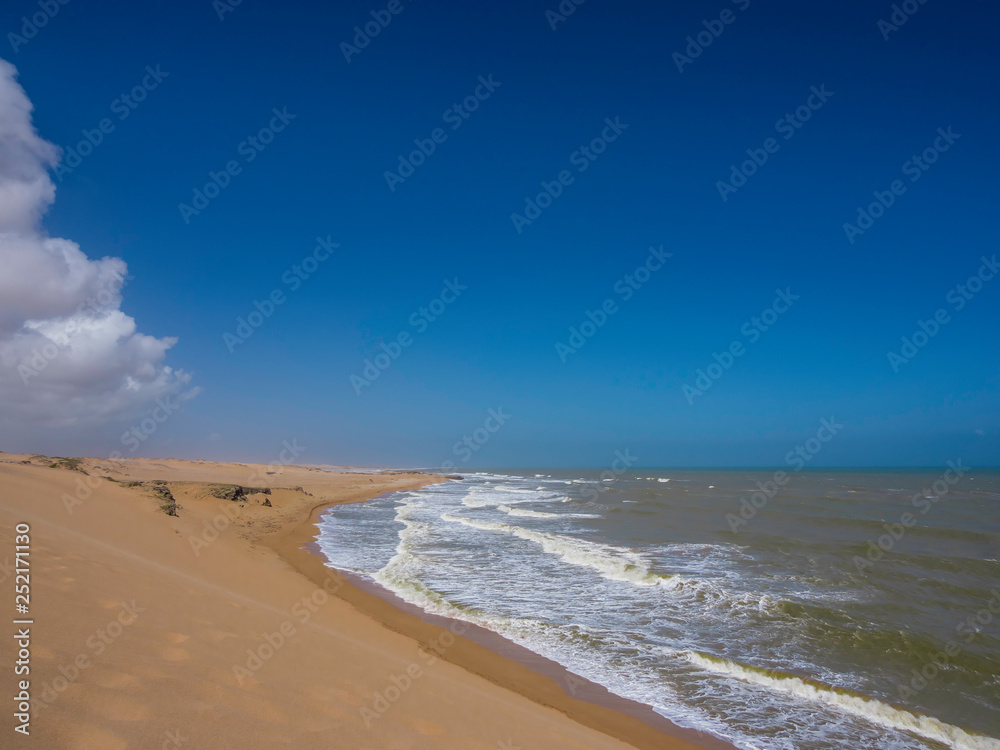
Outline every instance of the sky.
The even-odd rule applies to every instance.
[[[297,463],[469,467],[608,467],[622,451],[638,466],[780,466],[828,422],[840,426],[809,454],[809,466],[996,466],[1000,455],[997,244],[998,8],[970,2],[809,3],[714,0],[685,3],[367,2],[12,2],[0,16],[0,451],[72,455],[151,456],[277,462],[291,444]]]

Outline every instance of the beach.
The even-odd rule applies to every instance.
[[[649,469],[616,472],[543,467],[465,472],[465,477],[359,503],[329,507],[321,516],[316,544],[335,567],[397,597],[415,609],[480,628],[593,682],[671,721],[746,748],[765,750],[837,750],[844,747],[877,747],[881,750],[994,750],[1000,747],[997,696],[1000,599],[998,576],[1000,474],[953,461],[937,469],[684,469]]]
[[[981,84],[1000,69],[989,11],[921,0],[781,4],[734,0],[711,3],[406,3],[96,3],[26,0],[5,5],[8,52],[0,52],[0,595],[0,636],[0,750],[273,750],[1000,750],[1000,346],[1000,262],[994,254],[990,171],[1000,110]]]
[[[0,550],[11,598],[15,534],[29,528],[30,590],[30,630],[29,687],[31,707],[27,738],[14,735],[14,718],[5,711],[2,730],[15,746],[76,749],[271,747],[416,748],[682,748],[726,746],[706,736],[674,729],[643,707],[606,696],[591,704],[580,697],[601,694],[597,687],[540,662],[533,668],[503,654],[502,640],[491,648],[476,642],[464,623],[428,621],[347,580],[307,547],[317,535],[315,523],[324,508],[449,481],[446,477],[406,472],[345,473],[298,466],[273,467],[167,459],[77,460],[0,453]],[[5,675],[12,676],[14,660],[5,649]]]

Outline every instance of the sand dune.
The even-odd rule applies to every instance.
[[[14,735],[10,711],[4,712],[2,746],[114,750],[129,748],[481,748],[486,749],[559,748],[696,747],[617,711],[576,700],[554,681],[433,624],[398,611],[351,585],[302,548],[313,535],[309,521],[322,505],[366,499],[386,491],[418,487],[444,478],[404,473],[353,474],[290,466],[268,475],[266,467],[179,460],[67,460],[0,454],[0,562],[13,557],[15,524],[31,526],[31,739]],[[4,649],[4,684],[13,688],[11,651]],[[222,484],[269,489],[223,499],[235,489]],[[3,590],[13,597],[12,579]]]

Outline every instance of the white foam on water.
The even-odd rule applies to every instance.
[[[623,581],[637,585],[654,586],[666,578],[651,571],[643,557],[629,550],[550,533],[533,531],[522,527],[463,518],[446,512],[441,516],[443,520],[461,524],[481,530],[505,533],[539,544],[546,553],[557,555],[567,563],[590,568],[606,578]]]
[[[489,473],[490,472],[463,472],[464,476],[471,477],[481,478],[485,480],[497,480],[522,479],[519,477],[510,475]]]
[[[473,486],[461,499],[462,506],[473,508],[481,508],[496,507],[502,504],[508,506],[521,503],[542,502],[548,500],[542,493],[546,492],[545,488],[531,489],[524,489],[506,486],[500,487]]]
[[[398,542],[395,554],[384,567],[373,574],[373,578],[382,585],[394,591],[400,586],[406,586],[415,580],[412,570],[413,565],[418,559],[414,551],[419,544],[421,539],[426,537],[431,530],[431,526],[423,522],[412,520],[413,513],[421,505],[407,501],[398,506],[395,520],[403,524],[403,528],[398,533]]]
[[[570,519],[603,517],[569,511],[600,508],[556,493],[563,479],[546,479],[534,490],[528,477],[515,482],[501,479],[486,485],[480,478],[442,490],[425,489],[408,496],[395,513],[403,530],[386,529],[369,572],[385,564],[373,577],[378,583],[426,611],[476,623],[503,635],[624,696],[641,701],[676,722],[720,736],[747,750],[787,750],[793,747],[861,747],[885,750],[928,750],[928,745],[964,750],[1000,750],[1000,741],[836,687],[843,677],[791,652],[781,668],[819,677],[823,683],[708,656],[715,646],[694,635],[703,622],[760,623],[760,611],[786,622],[782,601],[839,597],[800,589],[792,576],[768,596],[768,587],[740,575],[740,562],[754,557],[740,545],[667,542],[630,549],[632,536],[610,537],[604,545],[582,540],[583,532],[600,532],[596,524],[574,524]],[[587,568],[603,578],[568,570],[563,573],[587,591],[600,590],[614,606],[598,619],[589,619],[600,607],[569,584],[565,601],[557,588],[535,588],[532,584],[536,564],[549,573],[565,564]],[[613,626],[593,628],[615,621],[620,610],[625,618],[637,615],[634,632]],[[514,601],[491,597],[509,574]],[[752,648],[731,651],[737,658],[750,660],[770,652]],[[365,543],[364,534],[338,540],[337,547]],[[499,565],[474,570],[484,551]],[[469,584],[482,584],[492,595],[483,597]],[[514,516],[536,518],[518,526]],[[672,654],[670,660],[656,659],[656,652]],[[441,541],[451,553],[441,555]],[[577,502],[565,508],[555,502]],[[563,513],[541,513],[558,507]],[[588,484],[580,479],[564,484]]]
[[[723,544],[699,543],[671,543],[661,548],[661,551],[666,554],[680,552],[696,551],[728,553],[732,551],[735,545]]]
[[[1000,740],[972,733],[932,717],[913,713],[865,696],[793,676],[747,666],[725,659],[688,651],[683,654],[691,663],[705,670],[731,677],[769,689],[791,694],[801,699],[825,704],[893,730],[912,733],[942,743],[955,750],[1000,750]]]
[[[472,508],[493,507],[499,504],[500,500],[496,499],[491,500],[485,499],[480,495],[474,497],[472,492],[464,497],[463,497],[461,501],[464,506]]]
[[[755,592],[732,593],[723,589],[714,581],[677,574],[671,575],[654,572],[648,559],[630,549],[592,542],[570,536],[527,529],[519,526],[467,518],[450,513],[443,513],[441,519],[484,531],[508,534],[539,544],[544,552],[558,557],[565,563],[589,568],[605,578],[643,587],[655,587],[674,598],[693,605],[716,608],[739,614],[754,611],[760,612],[773,610],[780,603],[768,595]]]
[[[519,516],[541,518],[557,518],[561,517],[560,514],[535,511],[527,509],[518,508],[507,505],[497,505],[498,509],[512,516]]]

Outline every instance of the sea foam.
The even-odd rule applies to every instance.
[[[773,670],[766,670],[737,663],[730,660],[694,652],[687,652],[683,655],[693,664],[705,670],[735,678],[769,689],[790,693],[801,699],[822,703],[888,728],[911,733],[942,743],[955,750],[1000,750],[1000,740],[972,733],[932,717],[918,714],[849,691]]]

